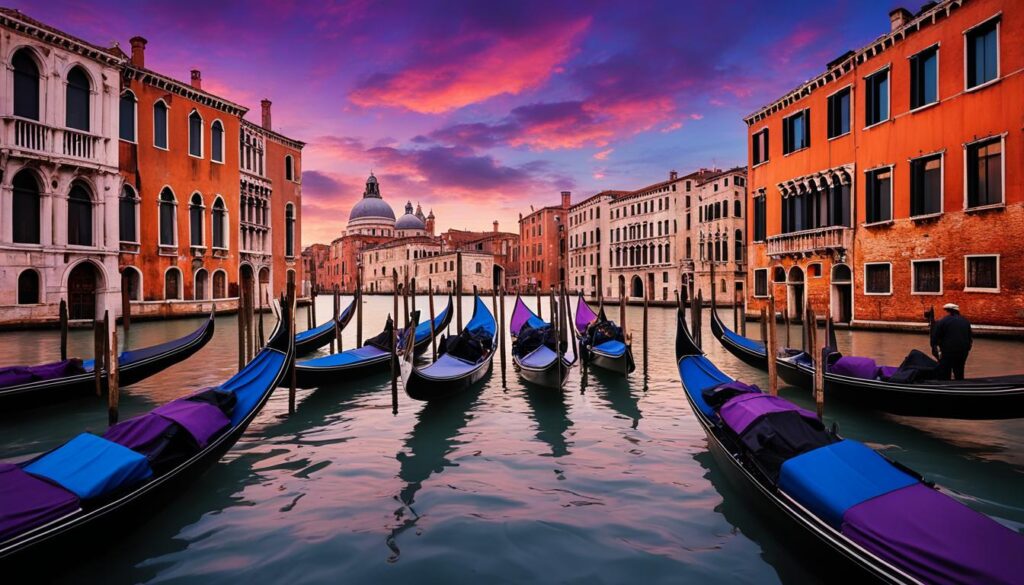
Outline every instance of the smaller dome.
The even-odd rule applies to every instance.
[[[425,225],[423,221],[414,214],[411,202],[407,202],[405,209],[405,214],[398,219],[395,224],[395,228],[401,230],[421,230],[425,229]]]

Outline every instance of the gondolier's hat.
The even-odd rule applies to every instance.
[[[943,306],[944,311],[945,310],[950,311],[959,311],[959,306],[956,304],[952,303],[948,303]]]

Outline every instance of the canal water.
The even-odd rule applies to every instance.
[[[674,361],[674,310],[651,308],[648,375],[642,374],[641,307],[629,307],[627,324],[633,335],[639,370],[628,379],[592,371],[584,384],[576,368],[563,393],[523,386],[509,361],[506,389],[502,387],[499,363],[480,389],[446,403],[425,405],[400,395],[398,414],[393,416],[388,375],[298,393],[296,413],[287,414],[287,389],[278,390],[235,447],[170,504],[124,529],[125,538],[104,545],[84,563],[66,567],[55,578],[63,582],[315,583],[340,581],[384,583],[573,582],[604,583],[814,583],[836,579],[811,564],[812,551],[798,550],[729,483],[706,449],[706,440],[683,395]],[[1024,529],[1024,421],[954,421],[875,415],[826,402],[826,418],[839,424],[842,434],[868,443],[937,482],[958,499],[1020,532]],[[188,360],[122,392],[121,415],[124,419],[196,389],[222,382],[238,368],[236,319],[221,317],[213,341]],[[105,402],[95,397],[0,418],[0,459],[20,459],[55,446],[85,429],[101,433],[106,424]],[[911,348],[927,349],[924,335],[839,331],[840,349],[897,364]],[[55,359],[59,351],[57,332],[0,333],[3,364],[34,363]],[[968,375],[992,375],[1023,370],[1021,342],[978,339],[968,365]],[[132,348],[180,337],[198,326],[200,319],[134,323],[127,341]],[[705,351],[726,373],[765,386],[766,376],[731,357],[705,329]],[[375,335],[392,303],[389,297],[365,299],[364,336]],[[91,357],[91,331],[74,331],[70,340],[70,354]],[[323,296],[317,309],[322,321],[330,314],[332,299]],[[804,392],[783,388],[784,395],[812,407]],[[345,348],[354,347],[355,322],[343,333]],[[468,321],[472,301],[466,297],[464,319]]]

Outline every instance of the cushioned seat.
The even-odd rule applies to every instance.
[[[759,418],[770,413],[793,411],[808,419],[816,421],[817,417],[814,413],[799,407],[784,399],[764,393],[746,393],[734,397],[721,406],[719,414],[725,424],[737,434],[741,434],[754,422]]]
[[[714,410],[706,401],[703,395],[705,389],[717,387],[730,382],[729,378],[722,373],[703,356],[693,356],[680,359],[679,367],[681,378],[685,381],[688,393],[701,412],[709,418],[713,419],[717,416]]]
[[[148,413],[120,422],[112,426],[103,434],[104,438],[143,454],[147,454],[155,444],[161,442],[174,422],[166,418],[151,413]]]
[[[609,340],[597,345],[593,347],[593,352],[615,357],[622,356],[626,350],[626,346],[622,341],[616,340]]]
[[[920,482],[867,500],[850,508],[843,517],[842,533],[867,549],[925,582],[939,584],[970,583],[1017,584],[1024,576],[1024,538],[1010,529]]]
[[[916,479],[897,468],[865,445],[851,440],[844,440],[805,453],[788,460],[781,467],[778,484],[780,488],[816,515],[838,529],[842,522],[843,516],[848,509],[871,498],[917,483]]]
[[[830,372],[837,375],[866,379],[873,379],[877,376],[878,367],[875,360],[867,357],[847,356],[843,356],[836,361],[830,368]]]
[[[230,425],[230,421],[220,409],[208,403],[184,399],[173,401],[155,409],[152,413],[177,423],[189,432],[200,448],[204,448],[213,438]]]
[[[85,500],[98,497],[150,478],[152,471],[145,456],[121,445],[89,433],[82,433],[70,441],[25,466],[24,471],[52,481]]]
[[[0,463],[0,541],[74,512],[80,508],[79,498],[69,491],[26,473],[18,466],[7,463]]]

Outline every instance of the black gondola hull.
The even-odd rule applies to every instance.
[[[554,360],[549,364],[542,368],[531,367],[523,365],[516,356],[513,356],[513,362],[521,377],[527,382],[537,386],[555,389],[561,389],[565,382],[574,363],[562,359],[562,367],[558,368],[558,361]]]
[[[404,384],[407,395],[415,400],[426,401],[446,399],[469,389],[487,377],[492,372],[493,358],[493,352],[487,360],[463,375],[446,378],[435,378],[422,375],[416,368],[412,370]]]
[[[609,371],[621,374],[627,374],[632,373],[635,369],[635,362],[630,348],[628,345],[626,351],[620,356],[612,356],[589,350],[584,354],[588,356],[587,365],[599,368]]]
[[[58,379],[0,389],[0,415],[8,414],[15,410],[49,405],[59,402],[95,394],[96,385],[94,372],[89,372]],[[123,388],[146,379],[189,357],[204,347],[213,337],[215,330],[215,322],[212,315],[202,327],[201,335],[180,346],[138,362],[121,365],[119,369],[119,386]],[[107,392],[107,381],[105,373],[101,372],[100,381],[101,391]]]
[[[308,338],[296,341],[296,355],[299,356],[305,355],[327,345],[335,338],[336,332],[335,327],[330,327],[319,333]],[[337,333],[343,331],[351,320],[355,313],[356,309],[355,304],[361,301],[358,295],[348,307],[339,316],[337,320]]]

